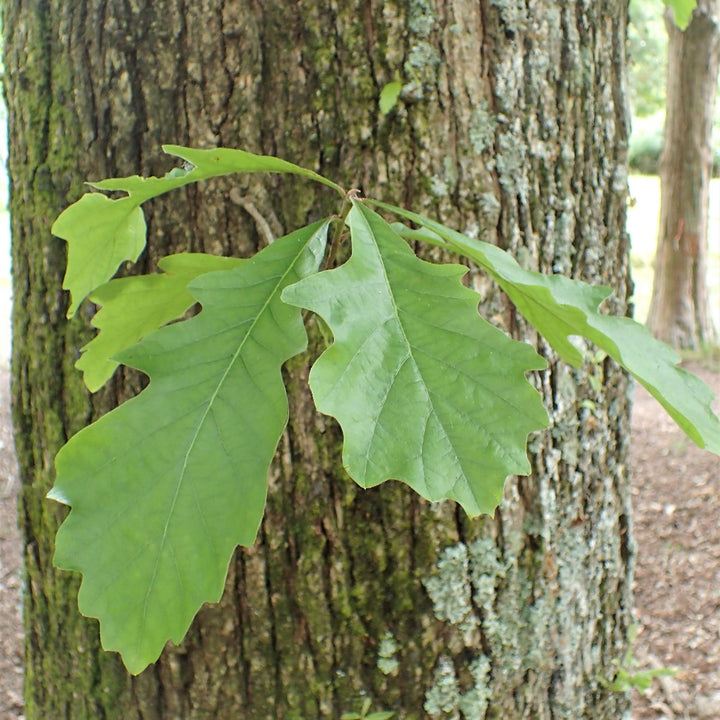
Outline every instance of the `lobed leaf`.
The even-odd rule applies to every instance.
[[[338,419],[344,432],[343,462],[352,478],[362,487],[372,487],[392,478],[405,482],[430,501],[454,498],[471,514],[492,513],[500,500],[507,475],[531,471],[526,452],[527,435],[547,425],[547,417],[539,396],[524,376],[526,372],[546,365],[529,345],[511,340],[478,315],[478,296],[459,282],[468,269],[458,265],[434,265],[418,259],[403,240],[375,213],[360,202],[354,204],[347,219],[352,238],[352,257],[340,268],[310,276],[283,291],[283,300],[319,313],[333,331],[334,343],[315,363],[309,378],[317,409]]]
[[[234,173],[250,173],[261,172],[298,175],[325,185],[335,190],[344,198],[345,192],[339,185],[317,173],[285,160],[273,156],[259,155],[237,149],[226,148],[210,149],[196,149],[173,145],[163,145],[163,149],[166,153],[180,158],[194,166],[191,172],[200,174],[202,179]]]
[[[103,647],[121,652],[128,670],[137,674],[158,657],[167,639],[180,642],[201,603],[220,600],[228,564],[236,544],[252,545],[264,510],[268,468],[287,418],[288,407],[281,371],[282,363],[305,348],[307,340],[299,310],[280,301],[282,288],[317,270],[324,251],[327,223],[318,223],[281,238],[233,270],[206,274],[193,281],[188,288],[203,307],[200,314],[186,321],[160,329],[123,354],[120,360],[150,375],[151,383],[142,393],[75,435],[56,457],[57,482],[48,496],[73,507],[57,535],[55,565],[84,573],[78,601],[81,612],[100,619]]]
[[[88,184],[95,189],[126,192],[128,196],[113,200],[99,193],[87,193],[58,216],[52,227],[52,233],[68,242],[68,261],[63,287],[71,292],[71,302],[66,316],[74,316],[81,302],[94,290],[112,277],[121,263],[127,261],[135,262],[144,248],[146,241],[146,225],[140,205],[150,199],[185,185],[218,176],[239,172],[263,172],[295,174],[324,184],[334,189],[344,197],[344,191],[338,185],[314,172],[274,157],[257,155],[244,151],[224,148],[205,150],[192,149],[174,145],[164,145],[163,150],[169,154],[180,158],[193,165],[191,170],[176,168],[162,178],[134,176],[104,180]]]
[[[715,395],[703,381],[677,365],[682,359],[673,349],[654,338],[645,327],[628,318],[604,315],[598,312],[599,305],[612,293],[609,288],[590,286],[580,281],[557,275],[547,275],[523,269],[510,255],[496,246],[473,239],[414,213],[396,207],[373,201],[375,205],[382,207],[435,233],[437,240],[459,253],[475,261],[491,275],[514,303],[521,313],[548,341],[564,360],[578,367],[582,364],[583,357],[569,339],[573,336],[583,336],[605,351],[637,379],[663,406],[679,426],[697,445],[720,455],[720,421],[710,408]]]
[[[128,277],[113,280],[97,288],[90,296],[90,300],[103,307],[95,314],[92,323],[100,331],[95,338],[82,348],[82,354],[75,366],[84,373],[84,381],[90,391],[95,392],[111,377],[119,363],[114,359],[117,355],[157,329],[182,316],[197,301],[188,289],[188,284],[197,277],[208,272],[232,269],[242,263],[240,259],[214,256],[200,253],[184,253],[165,257],[157,264],[164,273]]]
[[[146,225],[140,202],[131,196],[114,200],[100,194],[85,194],[58,217],[51,228],[53,234],[68,242],[68,258],[63,288],[71,292],[71,302],[66,316],[71,317],[76,313],[80,303],[90,292],[113,276],[121,263],[127,260],[135,262],[145,246]]]

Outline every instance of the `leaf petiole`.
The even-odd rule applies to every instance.
[[[355,200],[360,199],[360,191],[356,189],[351,189],[345,195],[345,200],[339,214],[334,220],[336,224],[331,241],[327,259],[325,265],[326,270],[332,268],[339,247],[345,234],[345,226],[347,217]]]

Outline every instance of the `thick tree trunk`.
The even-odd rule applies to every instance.
[[[668,54],[666,117],[663,154],[661,160],[661,209],[652,298],[647,324],[655,336],[678,348],[694,348],[715,341],[716,335],[710,314],[707,286],[707,243],[710,181],[712,170],[711,131],[720,57],[720,0],[700,0],[687,29],[681,33],[668,14],[666,20],[669,39]]]
[[[627,647],[632,559],[626,453],[628,402],[626,377],[607,359],[576,372],[558,362],[515,316],[505,299],[477,276],[486,313],[548,354],[550,368],[536,377],[554,421],[550,430],[532,441],[534,476],[508,482],[505,500],[494,517],[470,521],[451,503],[428,506],[397,483],[362,492],[342,473],[338,429],[313,411],[305,380],[314,349],[287,369],[292,415],[272,472],[269,505],[256,547],[235,554],[222,603],[202,611],[181,647],[168,647],[160,661],[135,679],[125,673],[116,656],[99,651],[96,623],[79,618],[75,605],[76,578],[51,568],[53,536],[63,511],[43,497],[53,480],[53,455],[69,435],[139,387],[128,372],[90,399],[72,365],[88,335],[89,309],[71,323],[63,319],[68,301],[61,289],[65,247],[48,232],[54,216],[82,192],[82,180],[136,173],[163,174],[171,164],[159,153],[160,142],[235,146],[280,155],[370,193],[424,211],[512,250],[523,265],[613,285],[620,298],[611,310],[623,312],[627,286],[625,218],[627,125],[624,91],[625,2],[447,2],[254,3],[238,0],[128,2],[32,0],[2,5],[10,124],[15,312],[13,368],[14,414],[23,483],[21,518],[26,544],[27,718],[118,719],[333,718],[360,707],[364,697],[404,718],[621,718],[628,698],[603,689]],[[148,209],[150,246],[140,269],[176,250],[248,253],[256,244],[255,222],[237,200],[239,192],[280,232],[334,210],[326,191],[287,179],[252,177],[211,182],[153,202]],[[397,77],[405,82],[399,105],[385,118],[376,109],[381,87]],[[596,391],[587,379],[591,373],[604,382]]]

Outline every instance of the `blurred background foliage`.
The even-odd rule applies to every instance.
[[[657,0],[630,0],[629,51],[629,90],[633,122],[629,156],[631,172],[649,175],[658,173],[658,164],[663,145],[663,135],[665,112],[665,93],[667,62],[667,35],[663,16],[664,6]],[[720,177],[720,109],[716,101],[713,135],[713,176]]]

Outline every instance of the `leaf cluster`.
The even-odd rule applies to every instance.
[[[549,425],[546,410],[527,374],[547,366],[531,345],[509,338],[478,314],[479,296],[461,282],[467,266],[420,261],[407,242],[421,240],[473,261],[487,273],[564,360],[578,367],[586,360],[575,339],[581,335],[622,365],[652,393],[695,443],[720,455],[720,422],[710,409],[712,392],[698,379],[676,366],[680,358],[630,319],[606,315],[598,309],[611,292],[557,275],[547,276],[521,268],[508,253],[407,210],[348,193],[327,178],[282,160],[231,149],[203,150],[167,146],[166,151],[191,165],[160,178],[133,177],[94,183],[92,189],[126,193],[116,200],[92,191],[61,213],[52,230],[69,244],[65,287],[71,292],[70,316],[87,296],[101,307],[93,322],[100,331],[77,362],[91,391],[98,389],[121,363],[145,373],[151,381],[144,391],[72,437],[56,456],[56,482],[49,497],[73,507],[57,535],[55,564],[83,574],[78,606],[85,615],[100,618],[103,647],[121,652],[128,670],[136,674],[157,658],[168,638],[179,643],[202,603],[219,601],[230,557],[237,545],[252,546],[264,511],[269,467],[289,415],[282,365],[307,347],[303,312],[315,312],[328,327],[333,340],[312,367],[309,381],[317,409],[338,420],[344,434],[343,463],[351,479],[366,489],[390,479],[404,482],[429,501],[456,500],[471,516],[495,511],[507,476],[531,472],[526,450],[527,436]],[[159,274],[111,280],[120,263],[136,260],[146,243],[142,203],[191,182],[233,172],[293,173],[332,187],[340,195],[341,214],[293,231],[246,260],[182,253],[162,260]],[[352,256],[342,266],[320,271],[332,226],[334,237],[348,229]],[[378,210],[404,221],[389,225]],[[197,304],[202,311],[186,319],[187,309]]]

